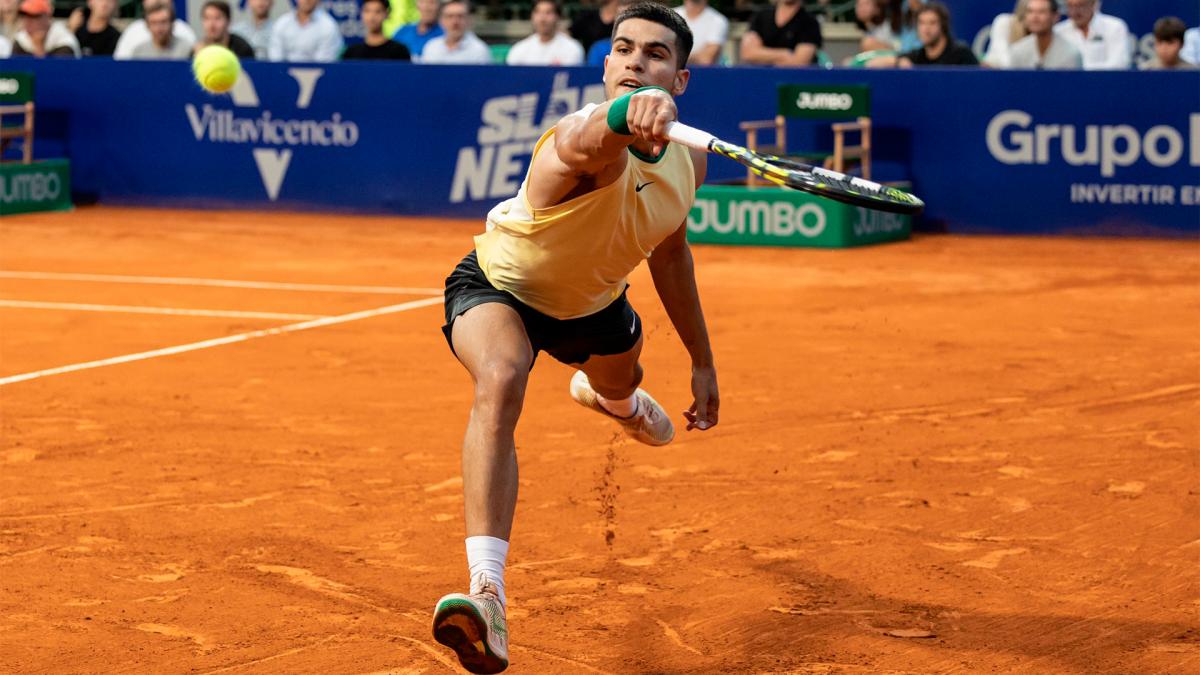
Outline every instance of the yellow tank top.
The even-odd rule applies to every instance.
[[[496,288],[512,293],[517,299],[545,314],[562,320],[595,314],[619,297],[627,285],[626,277],[683,223],[693,203],[696,188],[694,170],[688,148],[669,143],[661,156],[651,161],[631,153],[623,173],[614,183],[549,208],[533,209],[526,196],[528,172],[516,196],[494,207],[488,216],[486,233],[474,237],[481,270]],[[543,134],[534,149],[535,156],[555,129]],[[575,114],[590,113],[591,105]]]

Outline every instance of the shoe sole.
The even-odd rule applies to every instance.
[[[501,672],[507,668],[508,662],[493,653],[486,641],[487,628],[485,620],[473,606],[467,602],[450,600],[439,605],[435,614],[433,634],[437,641],[455,651],[463,667],[471,673],[488,674]]]

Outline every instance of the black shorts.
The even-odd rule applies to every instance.
[[[520,316],[533,349],[535,359],[539,351],[545,351],[557,360],[567,364],[582,364],[592,355],[603,356],[625,353],[635,346],[642,334],[641,320],[628,301],[625,293],[599,312],[579,318],[562,320],[544,314],[523,303],[511,294],[500,290],[491,285],[478,264],[476,252],[472,250],[456,267],[446,280],[444,302],[446,322],[442,330],[453,352],[452,327],[456,318],[477,305],[494,302],[512,307]]]

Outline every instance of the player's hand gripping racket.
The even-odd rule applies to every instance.
[[[821,168],[795,162],[771,155],[761,155],[742,147],[719,139],[704,131],[673,121],[666,130],[670,140],[692,148],[721,155],[745,165],[755,174],[772,183],[853,205],[883,211],[911,215],[919,214],[924,209],[924,202],[915,196],[895,188]]]

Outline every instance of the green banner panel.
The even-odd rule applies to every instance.
[[[33,100],[33,74],[26,72],[6,72],[0,71],[0,104],[6,104],[25,103]]]
[[[704,185],[700,189],[688,218],[688,241],[695,243],[766,246],[790,246],[840,248],[908,239],[911,234],[911,217],[847,205],[793,190],[767,187]]]
[[[779,99],[777,112],[785,117],[809,119],[848,119],[871,115],[870,87],[863,85],[781,85],[778,90]]]
[[[72,206],[70,195],[70,169],[68,159],[56,159],[36,162],[29,164],[0,164],[0,216],[43,211],[69,210]]]

